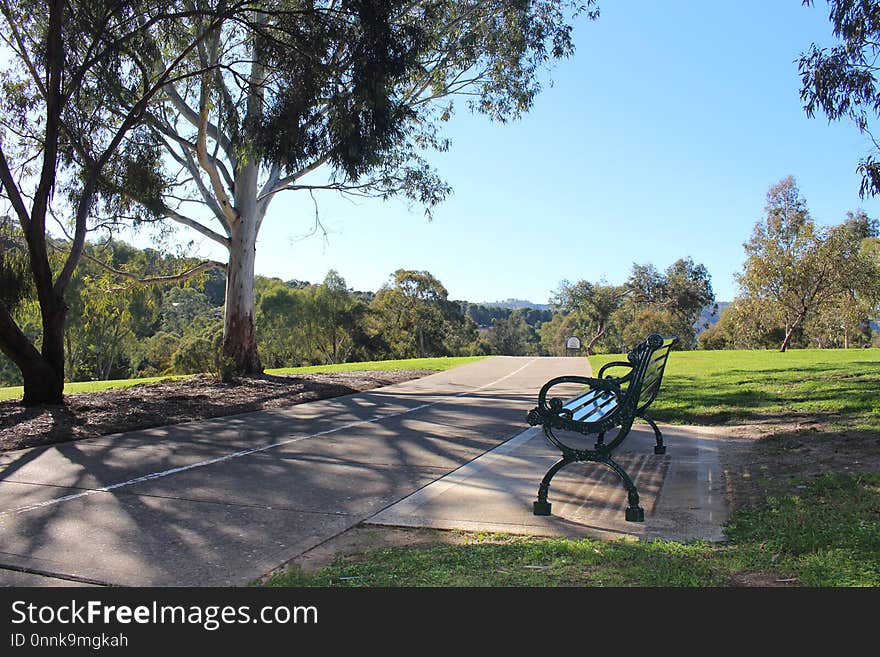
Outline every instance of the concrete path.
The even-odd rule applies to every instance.
[[[658,457],[639,447],[632,455],[647,516],[644,526],[621,522],[625,493],[614,481],[586,479],[564,471],[553,481],[554,518],[536,519],[529,511],[541,476],[555,456],[535,430],[526,430],[525,413],[535,405],[537,390],[549,378],[563,374],[589,374],[586,359],[494,357],[414,381],[349,396],[289,407],[147,430],[0,455],[0,584],[19,586],[83,583],[140,586],[241,586],[360,522],[564,534],[720,537],[718,528],[725,517],[719,470],[709,442],[697,432],[677,429],[668,432],[669,455]]]
[[[539,428],[530,429],[367,520],[368,524],[500,532],[545,536],[654,539],[723,541],[722,526],[728,518],[723,475],[718,456],[718,436],[707,433],[699,427],[660,426],[669,452],[660,456],[653,454],[654,436],[649,427],[636,426],[613,457],[630,475],[638,489],[646,517],[643,523],[626,522],[624,513],[628,497],[618,477],[607,467],[589,463],[573,464],[560,471],[552,480],[549,498],[553,516],[533,516],[532,508],[542,476],[559,458],[559,451],[550,445]]]

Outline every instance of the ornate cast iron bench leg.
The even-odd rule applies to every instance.
[[[538,498],[533,504],[533,515],[546,516],[551,515],[551,503],[547,501],[550,482],[557,472],[567,465],[577,461],[577,457],[571,454],[567,454],[547,471],[539,486],[538,494]]]
[[[615,462],[608,456],[597,461],[605,464],[613,470],[620,477],[628,495],[628,506],[625,512],[625,520],[632,522],[644,522],[644,510],[639,504],[640,500],[636,487],[628,475],[619,464]]]
[[[642,414],[640,417],[650,424],[654,432],[656,440],[656,444],[654,448],[654,454],[666,454],[666,449],[661,432],[654,421],[646,414]]]

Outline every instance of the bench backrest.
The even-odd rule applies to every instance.
[[[670,350],[678,340],[677,336],[671,336],[665,337],[658,334],[652,334],[642,343],[629,352],[628,359],[633,368],[631,374],[625,403],[635,410],[636,414],[640,413],[652,403],[659,390]]]

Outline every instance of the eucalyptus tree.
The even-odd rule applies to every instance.
[[[232,15],[211,28],[211,35],[190,57],[190,68],[205,72],[165,86],[161,103],[153,104],[146,113],[154,144],[163,148],[166,180],[175,184],[126,188],[133,200],[221,245],[228,253],[223,356],[233,372],[261,372],[254,322],[254,273],[257,239],[272,201],[284,191],[315,195],[323,191],[387,199],[398,195],[430,212],[451,190],[428,162],[427,153],[450,148],[439,126],[450,118],[458,99],[474,111],[503,122],[528,111],[541,87],[541,73],[552,61],[572,54],[571,21],[582,11],[591,20],[599,15],[593,0],[574,2],[567,0],[331,0],[320,1],[276,0],[251,4],[244,15]],[[174,53],[157,46],[142,50],[145,65],[163,69]],[[206,18],[198,15],[184,22],[190,30],[203,29]],[[287,221],[319,220],[317,200],[314,217],[288,216]],[[186,6],[200,7],[208,0],[187,0]],[[119,96],[117,103],[127,109],[126,97]]]
[[[629,291],[626,287],[610,285],[604,282],[590,283],[584,279],[573,284],[563,280],[553,298],[553,303],[565,313],[570,314],[575,318],[579,333],[588,341],[586,348],[588,354],[592,355],[597,344],[606,334],[611,316],[620,308]]]
[[[0,79],[0,179],[4,208],[17,222],[11,239],[27,252],[28,283],[39,303],[42,327],[38,345],[23,332],[14,319],[8,293],[0,301],[0,348],[20,369],[24,383],[24,404],[61,403],[64,380],[64,326],[68,308],[64,295],[83,252],[87,233],[101,223],[99,217],[128,203],[117,191],[135,177],[155,187],[156,153],[138,128],[144,111],[158,90],[172,80],[177,65],[201,39],[200,34],[180,36],[174,28],[181,16],[174,4],[166,1],[83,0],[79,2],[19,0],[0,0],[0,35],[4,48],[3,68]],[[151,44],[173,42],[176,54],[164,67],[147,70],[138,68],[132,54],[144,49],[144,37],[149,31]],[[63,253],[53,253],[49,229],[52,220],[69,238]],[[129,100],[123,111],[109,101],[121,89]]]
[[[446,342],[465,321],[459,305],[448,300],[448,292],[441,282],[429,272],[398,269],[376,294],[370,307],[377,321],[376,331],[380,333],[390,352],[392,358],[432,357],[449,355]]]
[[[770,188],[767,195],[766,218],[756,223],[749,241],[744,244],[747,257],[738,281],[745,294],[764,305],[765,311],[781,318],[785,328],[779,351],[786,351],[796,331],[802,330],[806,322],[824,309],[843,303],[855,308],[857,303],[876,310],[880,267],[876,253],[876,225],[862,213],[851,214],[846,221],[836,226],[822,227],[816,226],[793,178],[789,176]]]
[[[831,48],[821,47],[814,43],[798,58],[802,85],[800,94],[806,114],[812,118],[819,110],[831,120],[849,119],[869,138],[874,148],[858,162],[858,170],[862,175],[860,190],[861,197],[880,194],[880,162],[877,158],[880,146],[874,133],[876,123],[880,115],[880,89],[877,84],[878,60],[880,53],[880,3],[876,0],[827,0],[832,32],[839,42]],[[812,6],[814,0],[803,0],[803,5]]]

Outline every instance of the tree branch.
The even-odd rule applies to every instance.
[[[211,260],[203,262],[189,269],[179,273],[165,276],[142,277],[127,271],[117,269],[86,253],[82,256],[98,265],[103,269],[113,274],[136,282],[142,284],[155,284],[174,283],[189,279],[199,274],[216,269],[226,271],[227,265],[223,263]]]
[[[9,168],[7,159],[0,143],[0,180],[17,215],[22,229],[26,234],[29,229],[30,223],[30,216],[22,198],[20,192],[10,169]]]

